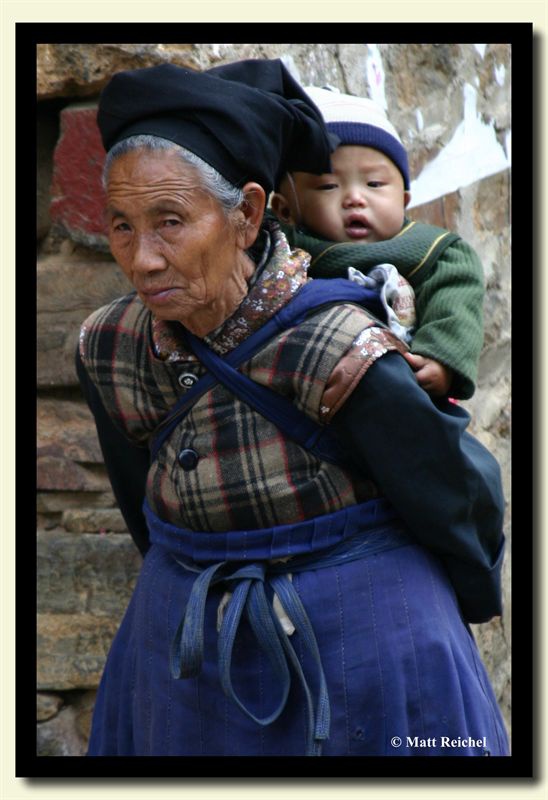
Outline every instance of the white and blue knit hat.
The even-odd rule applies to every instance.
[[[405,190],[410,188],[408,159],[406,151],[396,130],[389,121],[382,107],[370,99],[341,93],[336,90],[316,87],[303,87],[321,112],[329,132],[333,133],[340,138],[340,144],[368,146],[380,151],[393,161],[403,176]]]

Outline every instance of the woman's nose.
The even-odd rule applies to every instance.
[[[145,272],[157,271],[165,268],[167,263],[162,253],[159,245],[154,234],[142,234],[136,237],[132,257],[132,266],[134,271]]]

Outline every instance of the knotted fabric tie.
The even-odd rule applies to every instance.
[[[185,569],[199,573],[193,585],[185,611],[172,643],[170,662],[172,676],[177,679],[195,677],[201,672],[204,646],[204,623],[206,600],[210,588],[220,582],[232,584],[232,596],[226,608],[218,638],[218,651],[220,680],[224,691],[248,717],[264,727],[277,720],[286,706],[291,683],[290,664],[296,672],[306,696],[308,727],[306,756],[317,756],[321,754],[321,744],[329,735],[330,711],[327,687],[317,642],[309,618],[292,583],[285,574],[265,574],[273,566],[266,562],[246,564],[234,570],[234,563],[223,562],[201,569],[176,559]],[[237,695],[232,684],[231,671],[232,653],[239,624],[244,610],[260,648],[267,654],[281,689],[280,702],[268,716],[258,717],[248,709]],[[265,581],[269,581],[311,656],[318,673],[318,697],[313,698],[298,657],[265,592]]]

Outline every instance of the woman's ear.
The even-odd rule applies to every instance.
[[[295,219],[294,221],[292,210],[288,201],[283,194],[276,192],[271,195],[270,202],[270,206],[275,215],[281,222],[289,224],[295,224]]]
[[[244,194],[244,200],[238,211],[241,216],[238,231],[241,238],[239,242],[243,249],[248,249],[254,243],[257,236],[263,219],[266,203],[266,192],[258,183],[252,182],[245,184],[242,190]]]

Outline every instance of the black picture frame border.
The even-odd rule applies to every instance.
[[[241,757],[237,758],[119,758],[37,757],[36,752],[36,715],[34,691],[36,678],[35,621],[36,597],[32,537],[36,524],[26,455],[36,441],[36,424],[28,410],[17,414],[16,505],[16,776],[27,778],[32,786],[59,780],[64,785],[81,785],[82,780],[141,786],[144,779],[175,784],[219,786],[244,781],[246,786],[275,781],[279,785],[301,783],[324,785],[326,779],[347,785],[365,782],[379,785],[410,778],[427,779],[429,787],[435,782],[489,780],[506,786],[508,777],[527,781],[538,776],[540,720],[533,701],[539,697],[540,628],[537,615],[540,563],[534,556],[539,538],[538,484],[540,455],[533,433],[540,428],[538,324],[541,300],[530,288],[538,283],[540,266],[538,235],[540,182],[532,166],[540,161],[538,134],[541,90],[539,78],[540,44],[531,23],[255,23],[21,23],[15,25],[16,137],[16,385],[17,409],[22,398],[33,396],[29,365],[29,344],[33,332],[30,265],[36,258],[36,243],[28,233],[28,205],[36,195],[36,126],[28,122],[37,115],[36,84],[36,46],[40,43],[128,43],[146,41],[210,43],[229,38],[232,44],[251,42],[356,42],[357,26],[362,25],[365,39],[379,43],[505,42],[512,46],[512,199],[513,226],[519,221],[519,266],[513,253],[512,273],[515,278],[512,302],[513,319],[521,319],[519,330],[513,330],[514,352],[519,352],[519,391],[513,390],[514,435],[520,442],[520,496],[516,511],[519,516],[520,537],[513,550],[513,659],[512,755],[505,758],[332,758],[326,759]],[[533,268],[523,289],[523,264]],[[521,378],[531,375],[531,385]]]

